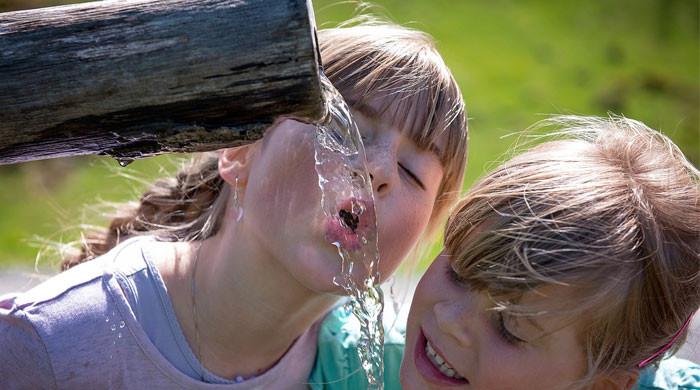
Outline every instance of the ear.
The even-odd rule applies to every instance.
[[[248,180],[252,157],[254,149],[253,144],[219,150],[218,171],[223,180],[231,185],[235,185],[237,181],[239,186],[245,186]]]
[[[593,390],[629,390],[637,383],[640,374],[638,370],[619,370],[608,374],[601,374],[592,387]]]

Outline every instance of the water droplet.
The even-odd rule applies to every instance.
[[[111,330],[114,331],[116,330],[116,324],[112,324],[110,327]]]
[[[122,338],[122,334],[120,331],[118,334],[118,338]]]
[[[109,322],[110,321],[109,317],[106,317],[105,320],[105,322]]]
[[[114,157],[115,159],[121,167],[125,167],[132,163],[135,159],[134,158],[126,157]]]
[[[121,321],[119,325],[119,328],[124,328],[125,326],[125,322],[123,321]]]

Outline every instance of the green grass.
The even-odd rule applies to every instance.
[[[700,161],[700,48],[698,3],[691,1],[640,0],[571,2],[484,0],[457,1],[439,0],[421,1],[387,0],[376,2],[394,21],[426,31],[436,39],[438,47],[462,88],[470,119],[470,151],[465,187],[499,161],[514,139],[502,136],[522,129],[551,113],[603,115],[610,111],[643,121],[669,135],[697,166]],[[37,249],[29,245],[37,237],[67,241],[77,238],[76,233],[63,230],[96,220],[84,213],[85,205],[98,203],[101,199],[115,201],[136,198],[138,192],[129,181],[114,174],[115,170],[149,177],[158,176],[159,164],[169,165],[168,157],[136,162],[122,170],[110,159],[96,158],[78,159],[65,178],[47,188],[37,172],[48,169],[44,162],[0,168],[0,264],[33,263]],[[351,17],[353,4],[315,0],[314,6],[319,27],[330,26]]]
[[[161,156],[153,159],[135,162],[127,168],[121,168],[114,160],[96,157],[63,159],[64,166],[55,167],[56,161],[43,161],[0,167],[0,182],[2,186],[0,193],[0,264],[33,264],[39,249],[46,247],[45,242],[66,242],[78,239],[81,224],[104,224],[106,221],[95,207],[107,201],[137,200],[143,186],[129,176],[150,179],[160,176],[161,167],[173,167],[172,156]]]

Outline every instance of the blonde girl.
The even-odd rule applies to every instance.
[[[457,206],[447,225],[444,252],[434,261],[418,285],[408,319],[406,352],[401,369],[401,381],[405,389],[604,389],[697,389],[700,384],[700,367],[681,359],[664,359],[680,346],[692,317],[700,305],[700,202],[699,173],[668,138],[635,120],[617,117],[601,118],[562,117],[544,122],[558,126],[561,139],[543,143],[503,164],[478,182]]]
[[[157,181],[137,202],[127,203],[105,231],[86,236],[81,254],[63,263],[68,270],[24,294],[8,296],[0,304],[0,381],[4,387],[67,388],[306,388],[316,359],[325,354],[316,341],[342,291],[332,280],[340,273],[340,262],[333,242],[339,235],[351,240],[355,230],[340,222],[351,199],[343,199],[337,206],[338,217],[327,218],[322,212],[318,179],[314,167],[314,126],[283,117],[268,129],[263,140],[250,145],[200,155],[174,177]],[[377,214],[381,276],[389,277],[423,234],[438,226],[461,186],[466,152],[466,124],[464,105],[456,83],[427,34],[389,24],[373,23],[318,32],[325,72],[350,105],[365,143]],[[363,226],[367,214],[359,216],[358,226]]]

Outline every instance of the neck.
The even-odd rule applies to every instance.
[[[159,266],[175,308],[176,314],[188,341],[204,366],[211,372],[226,378],[257,376],[272,366],[285,354],[295,341],[321,317],[337,300],[336,296],[314,292],[303,286],[278,264],[275,258],[249,238],[239,227],[235,233],[223,232],[201,243],[176,244],[177,261]]]

